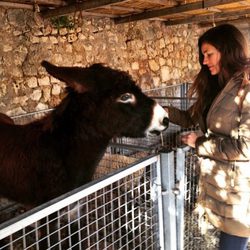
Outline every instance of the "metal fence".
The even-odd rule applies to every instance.
[[[21,213],[21,215],[0,224],[0,249],[89,249],[93,250],[100,249],[116,250],[121,249],[150,249],[155,250],[162,249],[177,250],[215,249],[217,239],[215,230],[211,228],[207,234],[203,234],[201,227],[203,220],[193,213],[198,192],[197,188],[198,176],[198,170],[195,156],[192,150],[186,147],[179,147],[178,136],[183,129],[171,123],[169,129],[160,136],[152,138],[131,139],[127,138],[117,138],[112,141],[97,169],[94,181],[57,199],[25,213],[17,204],[10,202],[5,210],[0,208],[0,215],[7,214],[6,218]],[[154,98],[163,106],[171,105],[183,109],[187,109],[191,103],[186,97],[188,84],[187,84],[146,91],[148,95]],[[30,115],[24,115],[13,117],[16,123],[25,123],[34,118],[44,114],[44,112],[36,112]],[[163,149],[164,153],[158,153]]]
[[[0,249],[99,249],[160,249],[160,226],[159,213],[161,202],[161,196],[157,193],[159,190],[158,180],[159,176],[159,156],[152,156],[135,163],[106,177],[66,194],[59,198],[25,213],[0,225],[0,236],[1,242]]]

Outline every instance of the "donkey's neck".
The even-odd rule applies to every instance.
[[[45,129],[51,136],[53,141],[61,143],[54,143],[58,145],[58,149],[64,160],[64,163],[66,167],[69,178],[69,182],[76,187],[90,181],[92,178],[96,168],[104,153],[113,135],[108,135],[100,128],[103,124],[96,126],[96,122],[94,122],[90,119],[83,119],[81,115],[74,110],[70,110],[70,108],[66,108],[59,107],[59,110],[54,111],[44,119]]]
[[[92,180],[94,174],[99,162],[102,158],[109,143],[109,139],[96,140],[93,138],[88,140],[82,141],[79,139],[76,144],[72,145],[68,150],[67,160],[66,164],[70,180],[73,185],[74,183],[74,188],[78,186],[88,182]]]

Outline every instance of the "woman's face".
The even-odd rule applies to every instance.
[[[215,47],[208,43],[203,43],[201,47],[201,51],[204,57],[203,64],[203,65],[207,65],[208,68],[211,74],[211,75],[215,75],[219,73],[220,71],[220,65],[221,53]]]

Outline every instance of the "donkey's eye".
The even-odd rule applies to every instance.
[[[133,94],[129,93],[124,93],[126,94],[122,94],[117,100],[118,102],[125,103],[135,103],[135,96]]]
[[[124,94],[120,97],[121,102],[122,101],[126,101],[132,98],[132,95],[128,93]]]

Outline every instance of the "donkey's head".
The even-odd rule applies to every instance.
[[[145,95],[128,74],[122,71],[112,69],[101,64],[93,64],[92,66],[84,68],[78,67],[58,67],[43,60],[42,65],[46,68],[47,72],[56,78],[65,82],[68,88],[70,97],[77,104],[80,116],[79,119],[82,119],[93,127],[97,131],[101,134],[112,136],[142,137],[146,135],[158,134],[167,128],[169,122],[168,115],[164,109],[152,99]]]

